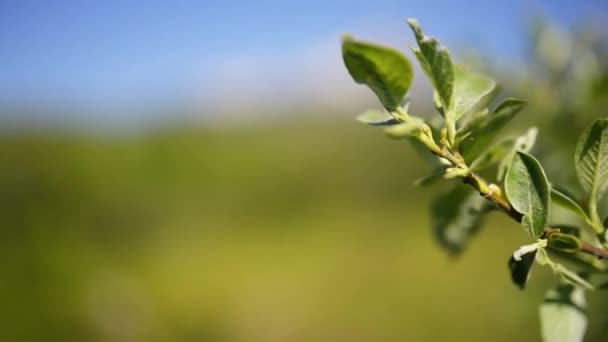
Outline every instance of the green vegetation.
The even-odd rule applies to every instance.
[[[586,212],[579,206],[576,200],[561,192],[555,192],[556,201],[551,201],[551,186],[539,161],[529,153],[530,144],[516,144],[519,139],[526,139],[527,134],[515,140],[491,144],[502,128],[524,108],[525,102],[514,99],[503,100],[490,115],[487,107],[498,94],[495,83],[486,76],[468,71],[465,66],[454,64],[447,50],[434,38],[425,36],[416,19],[407,20],[419,46],[411,48],[434,89],[433,99],[438,113],[442,116],[441,124],[432,126],[421,118],[412,116],[402,85],[411,83],[413,69],[398,67],[394,60],[408,60],[394,50],[361,42],[357,42],[356,63],[349,62],[354,58],[353,41],[350,37],[344,40],[342,51],[346,67],[355,81],[370,86],[379,98],[392,120],[385,120],[386,132],[393,137],[399,132],[435,156],[431,164],[443,166],[431,174],[432,179],[461,179],[466,185],[459,184],[434,201],[432,214],[436,221],[433,227],[439,240],[451,251],[460,252],[478,230],[483,217],[493,209],[500,210],[522,225],[535,243],[522,246],[513,252],[509,262],[512,280],[522,289],[527,285],[533,262],[550,267],[559,278],[559,284],[547,294],[540,311],[543,340],[548,341],[583,341],[587,327],[585,290],[594,290],[591,280],[600,284],[605,281],[607,266],[602,260],[608,258],[608,227],[604,227],[598,213],[598,204],[608,186],[608,120],[598,118],[584,131],[578,143],[574,159],[578,178],[588,199]],[[548,226],[550,204],[559,205],[586,219],[578,223],[582,229],[587,227],[591,233],[583,235]],[[554,251],[563,258],[584,265],[576,268],[578,273],[551,259],[547,251]],[[496,171],[482,174],[474,167],[481,164]],[[400,94],[398,98],[391,97],[391,106],[386,105],[385,94]],[[469,184],[478,195],[460,189]],[[407,81],[400,83],[394,80],[401,76]],[[394,106],[395,101],[404,103],[403,107]],[[395,131],[391,126],[406,127]],[[483,204],[484,199],[493,205]]]

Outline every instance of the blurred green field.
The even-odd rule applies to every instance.
[[[406,143],[386,140],[376,130],[363,128],[348,119],[321,124],[299,122],[231,128],[182,128],[132,136],[97,136],[38,134],[1,137],[0,147],[0,193],[2,277],[0,283],[0,341],[514,341],[539,341],[537,306],[552,278],[547,270],[535,269],[530,288],[523,293],[509,282],[506,260],[515,247],[527,242],[525,233],[499,214],[494,214],[471,246],[457,261],[449,258],[431,238],[427,213],[431,192],[411,186],[412,180],[427,171]],[[606,333],[606,315],[592,315],[590,341]]]

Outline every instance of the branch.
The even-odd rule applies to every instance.
[[[513,208],[506,198],[502,196],[502,191],[495,185],[490,186],[480,177],[473,172],[469,171],[467,175],[463,177],[463,182],[470,185],[476,189],[480,195],[497,205],[502,211],[517,222],[521,223],[523,215]],[[431,135],[423,133],[420,139],[430,150],[434,154],[449,161],[455,167],[467,170],[467,166],[461,156],[456,153],[451,152],[447,147],[441,148],[436,144]],[[582,242],[581,251],[588,254],[595,256],[601,259],[608,259],[608,252],[603,248],[596,247],[586,242]],[[545,226],[544,233],[545,238],[554,233],[560,230]]]

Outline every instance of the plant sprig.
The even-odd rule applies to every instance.
[[[426,36],[415,18],[408,21],[417,43],[411,49],[434,89],[433,101],[444,122],[440,127],[435,127],[409,112],[409,102],[404,100],[413,79],[413,69],[408,59],[399,51],[374,44],[355,40],[350,35],[343,39],[342,50],[344,62],[354,81],[368,86],[378,97],[385,111],[372,111],[360,116],[358,120],[368,124],[385,126],[384,131],[393,138],[405,138],[431,152],[436,157],[431,161],[436,170],[431,175],[418,183],[425,184],[444,178],[459,178],[487,201],[479,200],[469,192],[456,187],[441,195],[433,204],[433,227],[440,243],[450,251],[460,253],[478,229],[484,216],[493,208],[497,208],[519,223],[535,242],[517,249],[509,261],[512,280],[523,289],[527,283],[533,263],[549,266],[560,278],[562,286],[569,284],[588,290],[594,288],[585,278],[549,258],[547,251],[555,252],[565,258],[587,266],[595,272],[606,272],[607,266],[599,260],[608,258],[607,244],[608,236],[600,218],[597,204],[608,188],[608,119],[596,120],[583,134],[576,149],[575,164],[580,183],[589,196],[587,211],[572,197],[552,188],[539,161],[529,153],[536,139],[536,129],[532,128],[520,137],[497,140],[502,130],[525,106],[525,101],[510,98],[503,101],[492,110],[487,109],[498,93],[495,81],[485,75],[471,71],[464,66],[454,63],[449,52],[437,39]],[[573,230],[548,225],[550,205],[561,206],[582,218],[581,226],[589,228],[593,234],[581,235],[578,227]],[[486,181],[476,171],[494,167],[498,170],[493,182]],[[484,202],[494,204],[487,207]]]

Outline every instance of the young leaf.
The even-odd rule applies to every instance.
[[[525,102],[515,99],[507,99],[498,106],[494,111],[492,115],[463,139],[459,146],[462,155],[467,162],[471,162],[478,158],[494,139],[505,125],[525,106]]]
[[[393,125],[398,123],[398,121],[386,111],[372,110],[368,110],[356,117],[356,120],[362,123],[374,126],[382,126]]]
[[[583,187],[590,195],[591,201],[598,201],[606,191],[606,183],[608,180],[608,119],[598,119],[586,128],[578,142],[575,154],[575,161],[576,171],[580,182]]]
[[[546,295],[543,303],[540,308],[540,314],[542,337],[545,342],[560,342],[565,341],[572,342],[583,341],[587,325],[586,310],[586,303],[585,294],[583,289],[569,284],[561,284],[556,288],[549,290]]]
[[[349,37],[343,37],[342,52],[344,62],[350,74],[356,83],[368,85],[378,97],[385,108],[392,111],[400,105],[412,82],[413,78],[413,71],[410,61],[400,52],[393,49],[365,42],[356,41]]]
[[[538,130],[536,127],[532,127],[523,135],[517,138],[514,145],[510,155],[503,159],[500,163],[498,167],[497,179],[501,180],[504,178],[513,158],[518,151],[529,153],[532,149],[535,143],[538,132]]]
[[[576,237],[571,235],[559,233],[554,233],[549,236],[548,241],[548,246],[559,251],[570,253],[574,253],[579,252],[582,246],[582,242]]]
[[[524,215],[522,219],[522,225],[527,232],[536,237],[540,237],[543,233],[548,218],[550,194],[548,182],[543,169],[538,161],[532,156],[522,152],[517,152],[506,175],[505,184],[505,192],[514,209]]]
[[[472,72],[467,70],[461,65],[454,65],[454,72],[453,103],[452,109],[454,122],[456,121],[472,109],[487,96],[491,94],[496,85],[495,81],[481,74]]]
[[[551,192],[551,202],[557,205],[570,211],[587,221],[590,221],[586,213],[576,201],[565,194],[559,191],[552,187]]]
[[[508,264],[510,271],[512,280],[520,289],[524,289],[529,279],[530,275],[531,268],[534,262],[537,251],[532,251],[534,252],[527,253],[521,256],[517,261],[513,255],[509,258]]]
[[[452,61],[448,50],[444,47],[434,38],[425,36],[416,19],[408,19],[407,22],[411,28],[414,34],[418,44],[419,49],[411,48],[418,60],[422,68],[436,91],[441,102],[441,108],[449,110],[452,106],[452,102],[454,82],[454,71]]]
[[[456,253],[461,252],[466,245],[478,230],[485,214],[492,208],[491,204],[477,193],[469,188],[459,184],[447,192],[440,195],[434,200],[431,207],[432,217],[432,224],[433,230],[440,244],[451,252]]]

